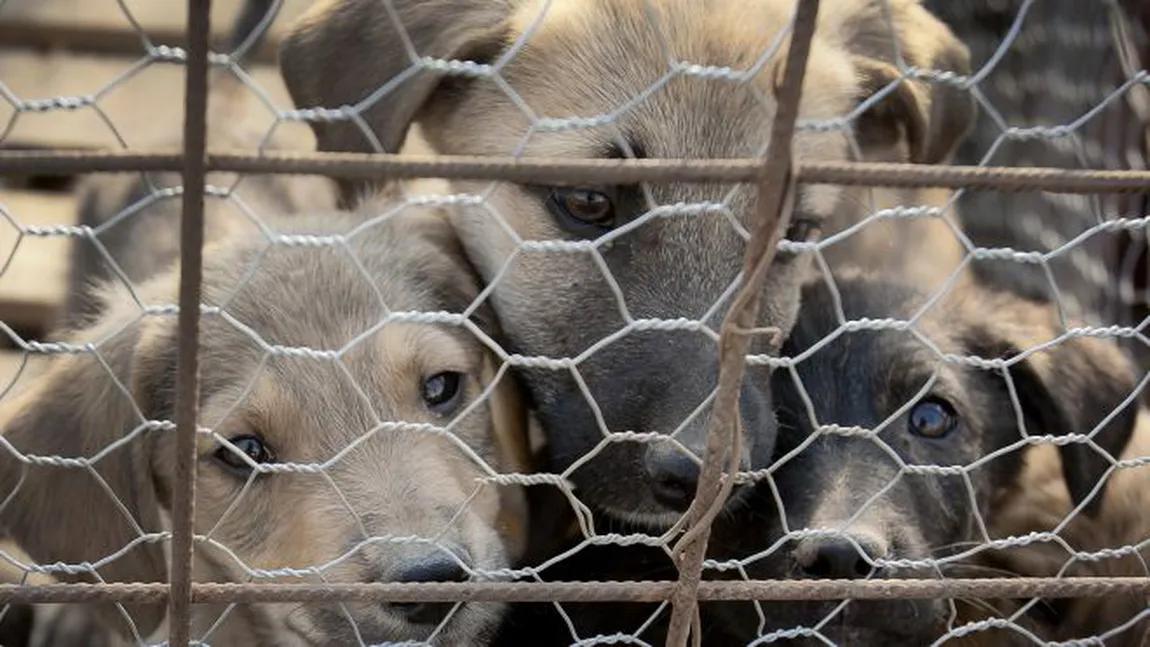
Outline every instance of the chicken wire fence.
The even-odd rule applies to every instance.
[[[209,2],[189,2],[187,49],[155,45],[133,21],[147,55],[92,96],[34,99],[0,88],[14,112],[5,132],[29,112],[88,110],[100,114],[124,152],[1,152],[0,171],[148,171],[143,187],[97,225],[37,227],[2,209],[22,238],[64,236],[88,245],[116,287],[82,333],[36,342],[3,325],[25,357],[50,359],[26,386],[8,385],[1,456],[9,475],[0,519],[31,557],[0,549],[19,581],[0,586],[0,604],[108,602],[129,643],[414,644],[759,644],[805,640],[825,644],[949,643],[988,638],[991,644],[1140,644],[1149,620],[1146,518],[1137,496],[1148,458],[1133,416],[1142,392],[1145,203],[1146,109],[1145,32],[1135,3],[1052,9],[1053,1],[935,3],[973,55],[970,74],[912,64],[917,40],[888,42],[896,76],[841,115],[801,101],[799,87],[818,89],[828,46],[813,35],[858,5],[802,0],[750,42],[768,43],[731,67],[677,53],[686,3],[633,2],[667,62],[648,86],[626,77],[630,99],[601,112],[538,110],[512,66],[539,39],[555,39],[550,14],[572,29],[571,4],[545,1],[519,12],[519,37],[492,63],[423,54],[415,27],[401,29],[406,79],[421,69],[491,82],[528,126],[500,158],[493,143],[503,130],[474,136],[492,153],[419,158],[389,154],[369,111],[404,86],[391,80],[350,105],[277,105],[238,60],[259,33],[228,54],[209,52]],[[973,96],[982,120],[961,141],[954,166],[853,160],[874,144],[850,133],[885,99],[912,82]],[[132,151],[99,105],[103,96],[152,65],[187,65],[182,150]],[[646,104],[670,123],[672,102],[691,105],[685,82],[743,89],[761,113],[751,145],[688,120],[663,140],[619,127]],[[288,195],[299,174],[396,181],[350,213],[294,223],[258,191]],[[224,70],[270,112],[274,126],[243,145],[210,145],[209,71]],[[928,254],[910,273],[943,268],[930,288],[907,285],[921,276],[838,273],[836,250],[882,224],[893,242],[852,252],[894,257],[896,244]],[[529,386],[556,469],[506,455],[519,432],[500,403],[517,372]],[[437,207],[482,214],[484,245],[463,241],[482,278],[472,292],[424,214]],[[294,122],[355,125],[364,142],[326,153],[277,152],[270,146],[275,129]],[[1032,69],[1035,50],[1067,57],[1104,50],[1119,58],[1115,79],[1093,69],[1085,92],[1050,69],[1033,76],[995,77],[997,67]],[[623,197],[602,187],[636,185],[629,221],[542,227],[516,208],[529,196],[553,210],[616,208]],[[1049,84],[1065,113],[1047,123],[1019,123],[1009,108],[1029,83]],[[167,205],[181,245],[162,254],[160,238],[114,239],[111,232]],[[828,186],[957,190],[942,200],[834,193]],[[605,129],[612,133],[593,142],[621,159],[562,159],[579,133]],[[797,285],[804,261],[814,274],[791,327],[775,294]],[[685,339],[706,339],[705,387],[680,396],[696,351]],[[855,219],[837,231],[811,215],[832,198],[855,209]],[[684,409],[677,422],[630,422],[647,400]],[[747,408],[768,382],[779,439],[761,440],[772,423]],[[565,418],[594,432],[587,448],[562,447]],[[1025,299],[968,284],[980,262],[991,268],[977,280],[1004,280]],[[670,358],[631,341],[649,333],[675,339]],[[459,183],[445,192],[421,192],[408,180],[427,176]],[[909,4],[880,2],[889,34],[906,14]],[[376,17],[395,22],[410,3],[379,0]],[[1082,471],[1042,472],[1053,448]],[[676,156],[658,150],[665,140],[713,144]],[[267,187],[251,176],[208,182],[208,172],[272,173]],[[1019,473],[1033,479],[1004,503],[995,496]],[[661,259],[640,249],[691,232]],[[723,186],[711,199],[661,187]],[[540,518],[554,523],[536,554],[531,549]],[[150,248],[157,268],[117,253],[128,254]],[[567,375],[566,395],[539,373]],[[167,625],[159,625],[147,605],[167,605]],[[54,431],[83,437],[79,445],[45,438]],[[74,520],[43,525],[52,506]],[[768,68],[778,81],[764,92],[756,83]],[[916,136],[905,122],[879,136]],[[1034,248],[1001,245],[1003,230]],[[555,291],[599,298],[567,304]],[[625,352],[628,373],[603,358]],[[945,264],[939,235],[959,256]],[[1034,270],[1050,296],[1034,298]],[[43,576],[96,583],[40,583]],[[827,142],[849,135],[838,156]],[[215,206],[234,208],[226,227]],[[1134,426],[1129,446],[1113,439]],[[1000,154],[1018,166],[992,166]]]

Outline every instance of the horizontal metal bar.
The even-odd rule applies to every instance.
[[[674,581],[653,582],[403,583],[340,584],[196,583],[192,584],[193,603],[304,602],[351,601],[435,602],[462,600],[519,602],[569,602],[664,601],[673,593]],[[1090,597],[1150,594],[1150,577],[1085,578],[928,579],[704,581],[699,586],[699,599],[714,601],[752,600],[777,601],[863,599],[1006,598],[1044,597],[1049,598]],[[20,601],[32,603],[70,603],[108,601],[127,603],[160,602],[168,599],[168,584],[54,584],[37,586],[0,585],[0,604]]]
[[[687,160],[665,159],[623,160],[465,156],[436,156],[301,152],[209,151],[208,170],[248,173],[311,174],[350,179],[435,177],[565,185],[584,183],[686,182],[749,183],[757,180],[765,167],[760,159],[729,159]],[[859,162],[811,162],[798,165],[796,171],[800,183],[897,187],[936,187],[1007,191],[1041,191],[1070,194],[1113,193],[1150,193],[1150,171],[1111,171],[1024,167],[945,166]],[[0,174],[156,171],[180,171],[182,154],[179,150],[137,151],[95,151],[73,150],[33,151],[0,150]]]

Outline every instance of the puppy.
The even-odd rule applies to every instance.
[[[1136,407],[1125,404],[1135,390],[1135,377],[1123,354],[1110,341],[1081,337],[1046,345],[1059,336],[1054,310],[967,283],[918,318],[916,289],[859,275],[838,280],[834,291],[824,282],[805,289],[799,321],[782,351],[795,365],[775,372],[775,385],[781,425],[780,456],[760,490],[762,498],[747,517],[716,531],[713,547],[719,560],[739,560],[751,578],[877,578],[962,576],[955,564],[971,546],[980,544],[994,499],[1017,483],[1022,470],[1023,428],[1030,437],[1092,433],[1093,444],[1117,457],[1133,431]],[[805,627],[840,645],[929,644],[952,627],[956,609],[978,601],[895,600],[761,605],[762,618],[746,604],[710,605],[722,626],[732,631],[740,644],[772,631]],[[1096,512],[1099,501],[1090,494],[1110,463],[1089,445],[1073,441],[1059,449],[1063,462],[1061,474],[1073,502]],[[844,321],[890,318],[913,322],[912,327],[842,327]],[[969,356],[1008,360],[1007,379],[1002,371],[956,361]]]
[[[523,410],[510,376],[497,371],[498,359],[471,330],[472,325],[499,339],[493,316],[476,308],[471,325],[387,320],[388,314],[413,311],[465,313],[478,295],[478,284],[447,221],[440,213],[384,201],[354,212],[291,216],[269,222],[272,230],[290,236],[277,245],[261,235],[220,240],[205,248],[200,353],[200,427],[196,448],[195,573],[196,581],[367,582],[450,581],[497,576],[522,553],[526,510],[522,490],[481,481],[494,473],[528,470]],[[103,293],[97,321],[67,338],[72,344],[94,344],[95,351],[59,356],[17,398],[3,403],[0,460],[0,523],[38,563],[94,564],[90,578],[113,582],[153,582],[167,579],[166,544],[172,498],[175,435],[165,422],[174,416],[177,330],[175,318],[140,308],[175,303],[179,272],[174,268],[142,283],[133,295],[113,282]],[[435,645],[483,645],[497,624],[501,604],[316,604],[196,605],[193,618],[196,637],[216,645],[338,645],[424,639]],[[136,642],[154,632],[163,637],[161,606],[128,605],[104,611],[105,620]]]
[[[142,173],[138,174],[102,174],[85,177],[80,184],[80,225],[93,229],[91,238],[74,238],[68,297],[57,323],[62,329],[74,328],[94,320],[99,300],[95,287],[115,277],[134,285],[167,268],[178,258],[182,176],[178,173]],[[334,209],[336,195],[331,180],[316,176],[261,175],[212,172],[206,181],[215,188],[205,198],[205,239],[213,240],[258,233],[261,219],[270,214],[309,213]],[[208,141],[209,149],[301,148],[303,143],[294,140],[292,131],[277,130],[269,139],[270,115],[266,107],[253,100],[252,92],[231,68],[213,70],[209,88]],[[228,51],[234,66],[240,66],[263,38],[279,4],[272,0],[245,0],[228,37]],[[158,137],[152,147],[178,149],[183,145],[181,130]]]
[[[299,19],[281,46],[281,67],[294,102],[300,109],[347,107],[353,113],[311,122],[322,151],[396,152],[414,123],[436,153],[594,158],[740,158],[764,154],[775,107],[794,0],[675,0],[472,1],[463,0],[324,0]],[[690,319],[716,330],[740,273],[755,195],[754,188],[687,183],[563,186],[454,181],[453,191],[483,195],[482,203],[455,206],[451,215],[469,256],[492,287],[492,303],[506,329],[511,351],[528,356],[576,359],[575,364],[524,369],[522,373],[548,439],[553,470],[567,471],[587,505],[618,520],[663,529],[678,519],[693,497],[718,366],[714,337],[696,329],[634,326],[636,321]],[[804,129],[796,138],[798,160],[894,159],[936,164],[947,159],[976,113],[972,98],[950,86],[900,78],[894,51],[918,68],[968,72],[965,46],[914,0],[879,0],[839,0],[823,3],[800,108],[800,122],[846,118],[852,129]],[[804,243],[858,221],[868,202],[865,191],[828,186],[803,186],[786,236]],[[755,366],[740,401],[744,430],[742,468],[763,468],[773,452],[775,429],[765,367]],[[790,329],[810,257],[790,248],[777,257],[765,283],[760,326]],[[448,75],[423,63],[435,58],[472,61],[477,74]],[[555,239],[594,245],[594,252],[558,253],[524,246]],[[605,435],[631,431],[642,435],[605,442]],[[356,182],[344,182],[344,197],[364,189]],[[760,338],[752,352],[772,352],[771,345]]]
[[[992,538],[1026,537],[1032,533],[1055,533],[1069,548],[1056,541],[1034,541],[1025,545],[985,551],[971,558],[975,574],[981,569],[990,577],[1017,575],[1029,577],[1146,577],[1150,554],[1150,475],[1150,415],[1144,409],[1139,412],[1135,432],[1125,451],[1115,458],[1137,462],[1112,472],[1097,516],[1071,515],[1074,505],[1061,477],[1061,459],[1051,446],[1037,446],[1027,449],[1018,488],[1006,495],[989,519],[989,533]],[[1150,600],[1144,594],[1090,598],[1068,598],[1033,601],[998,601],[1003,617],[1025,612],[1029,621],[1038,623],[1045,639],[1064,642],[1106,635],[1106,645],[1140,647],[1150,643]],[[976,609],[966,609],[965,621],[981,620]],[[1083,554],[1078,559],[1070,551]]]

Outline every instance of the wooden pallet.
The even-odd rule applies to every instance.
[[[0,3],[0,82],[27,111],[0,100],[0,148],[33,149],[130,149],[170,147],[170,137],[178,137],[183,119],[184,67],[176,63],[147,63],[141,32],[155,45],[183,46],[188,0],[7,0]],[[45,176],[0,178],[0,320],[31,339],[48,337],[67,294],[71,239],[60,236],[50,237],[22,234],[20,227],[48,227],[76,224],[78,199],[73,193],[74,177],[64,175],[47,182]],[[276,65],[274,53],[290,22],[310,6],[313,0],[284,0],[278,17],[269,30],[260,55],[251,57],[247,67],[255,86],[246,91],[242,117],[256,129],[271,129],[276,123],[275,112],[293,107]],[[213,43],[220,47],[244,0],[214,0],[212,7]],[[313,151],[315,140],[306,124],[279,124],[280,145]],[[92,105],[65,108],[59,98],[91,100]],[[0,361],[1,390],[10,361]],[[119,8],[122,1],[131,15],[131,19]],[[11,344],[9,339],[0,338],[0,348]],[[227,119],[240,119],[240,114],[228,113]]]

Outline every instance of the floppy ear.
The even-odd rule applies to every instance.
[[[1121,456],[1134,431],[1137,416],[1138,402],[1124,403],[1136,389],[1136,381],[1131,364],[1117,346],[1105,340],[1090,338],[1075,338],[1030,354],[1025,360],[1011,364],[1009,371],[1030,435],[1048,435],[1089,434],[1104,420],[1113,416],[1093,437],[1094,444],[1116,459]],[[1089,496],[1110,467],[1110,461],[1089,444],[1074,442],[1059,447],[1063,476],[1074,505],[1079,505]],[[999,337],[996,351],[983,348],[975,352],[984,357],[1008,357],[1020,354],[1020,347]],[[1103,489],[1083,507],[1087,514],[1094,515],[1103,501]]]
[[[897,65],[891,30],[893,24],[903,64],[920,69],[969,75],[971,70],[969,50],[947,27],[914,0],[890,0],[890,18],[881,6],[888,0],[873,0],[868,9],[846,13],[852,22],[845,25],[847,45],[860,80],[860,103],[880,92],[885,94],[855,121],[855,136],[864,155],[877,153],[894,143],[903,142],[911,163],[935,164],[947,161],[972,127],[977,114],[976,103],[970,93],[948,84],[903,77]],[[887,88],[897,82],[893,90]]]
[[[173,321],[143,318],[116,332],[129,317],[116,321],[106,318],[79,337],[85,341],[109,338],[98,345],[98,357],[91,353],[58,356],[30,385],[0,411],[0,523],[31,557],[41,563],[101,563],[96,570],[100,579],[111,582],[161,582],[167,579],[166,559],[162,541],[141,541],[141,533],[164,532],[158,495],[153,476],[158,435],[170,432],[143,429],[143,422],[152,417],[152,384],[159,375],[173,373],[164,358],[172,358]],[[164,604],[124,605],[142,636],[154,631],[165,614]],[[125,619],[113,605],[98,609],[104,620],[130,636]],[[33,464],[19,460],[10,449],[30,457],[57,457],[71,464]],[[94,582],[98,578],[86,573],[75,578]],[[78,460],[93,460],[90,467],[74,463]]]
[[[520,394],[520,386],[513,371],[505,371],[492,392],[488,404],[496,447],[501,463],[496,469],[504,473],[512,471],[525,474],[533,472],[528,433],[527,412]],[[499,493],[502,504],[499,519],[500,530],[513,562],[522,557],[527,548],[529,523],[526,493],[521,486],[499,486]],[[497,359],[492,353],[485,353],[482,379],[485,386],[491,383],[497,375]]]
[[[323,107],[330,109],[356,105],[387,85],[387,92],[360,114],[370,131],[374,133],[385,153],[397,153],[408,130],[443,78],[443,73],[417,68],[418,59],[428,58],[471,60],[501,43],[509,7],[506,1],[434,0],[321,0],[296,21],[280,47],[280,62],[287,89],[298,109]],[[353,121],[312,122],[320,151],[376,152],[369,138]]]
[[[1128,359],[1115,344],[1101,339],[1082,338],[1068,340],[1028,357],[1021,370],[1011,370],[1020,397],[1034,404],[1034,415],[1042,424],[1044,432],[1058,435],[1071,433],[1088,434],[1109,417],[1114,416],[1093,436],[1094,443],[1115,459],[1120,457],[1134,431],[1138,406],[1137,400],[1124,404],[1136,388],[1136,379]],[[1110,466],[1110,461],[1087,443],[1070,443],[1060,448],[1063,474],[1075,506],[1086,499]],[[1084,508],[1089,515],[1096,512],[1102,501],[1101,491]]]

